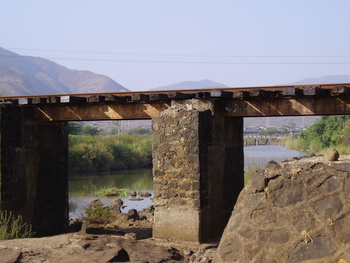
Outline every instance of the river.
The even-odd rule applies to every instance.
[[[70,175],[69,180],[69,216],[72,218],[81,217],[84,215],[83,210],[90,202],[98,198],[107,206],[111,201],[111,198],[100,198],[93,194],[100,189],[110,187],[116,187],[122,189],[128,189],[136,191],[147,191],[153,194],[153,190],[152,169],[142,169],[140,170],[134,170],[110,172],[100,173],[96,174]],[[295,157],[300,157],[308,154],[292,150],[288,150],[284,147],[280,146],[266,146],[252,146],[244,148],[245,169],[249,166],[256,166],[260,168],[263,168],[265,164],[271,160],[277,161],[281,161]],[[141,201],[131,201],[127,198],[123,199],[125,207],[122,211],[125,212],[133,208],[137,210],[140,210],[154,203],[150,198],[145,198]]]

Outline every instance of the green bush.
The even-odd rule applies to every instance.
[[[340,115],[338,116],[322,116],[320,120],[316,122],[307,130],[302,132],[300,135],[301,138],[307,140],[310,144],[314,141],[317,141],[321,143],[322,148],[329,147],[336,144],[336,141],[338,136],[342,130],[346,122],[350,117],[350,116],[346,115]]]
[[[19,214],[19,216],[14,216],[11,212],[7,212],[6,210],[0,212],[0,239],[8,239],[23,238],[27,238],[31,237],[35,234],[33,233],[31,225],[22,222],[22,218]]]
[[[316,122],[307,130],[300,133],[299,139],[293,139],[285,141],[285,145],[287,149],[293,149],[303,151],[308,151],[313,153],[318,154],[322,153],[326,151],[330,148],[337,148],[339,152],[344,153],[349,153],[349,147],[347,146],[350,142],[350,116],[346,115],[341,115],[337,116],[323,116],[320,120]]]

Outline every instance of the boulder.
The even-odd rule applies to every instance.
[[[138,196],[146,198],[149,198],[152,194],[148,192],[139,191],[138,194]]]
[[[329,151],[328,157],[328,161],[337,161],[339,158],[339,152],[335,149],[333,149]]]
[[[130,209],[128,212],[128,219],[139,220],[139,215],[136,209]]]
[[[283,162],[279,163],[271,162],[267,164],[264,170],[255,172],[250,181],[240,194],[231,217],[225,229],[219,245],[213,259],[213,263],[234,262],[246,263],[251,262],[316,262],[320,263],[337,262],[350,262],[350,155],[342,155],[337,162],[327,162],[324,157],[318,156]]]
[[[109,209],[116,212],[117,213],[121,213],[121,209],[123,205],[123,202],[121,198],[116,198],[115,200],[114,198],[108,206]]]

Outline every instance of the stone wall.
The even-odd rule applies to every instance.
[[[173,102],[171,108],[163,112],[152,120],[153,144],[154,201],[155,209],[154,237],[158,238],[200,242],[215,237],[220,236],[228,220],[238,194],[243,187],[243,118],[233,118],[229,119],[222,117],[220,106],[212,102],[196,100]]]
[[[225,230],[214,258],[214,262],[263,262],[267,263],[288,262],[314,262],[323,263],[334,262],[343,263],[350,262],[350,155],[345,155],[340,157],[339,161],[328,162],[325,157],[311,157],[280,163],[271,162],[266,165],[265,170],[259,170],[251,175],[250,183],[241,193],[228,224]]]

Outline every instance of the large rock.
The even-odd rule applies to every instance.
[[[265,166],[265,170],[258,171],[253,174],[249,183],[241,193],[221,240],[213,261],[217,263],[228,262],[263,262],[267,263],[280,262],[316,262],[320,263],[337,262],[350,262],[350,155],[340,156],[338,162],[328,162],[326,157],[317,156],[279,163],[271,162]]]
[[[115,198],[117,199],[113,199],[108,207],[111,210],[117,213],[121,213],[121,209],[123,205],[123,200],[120,198]]]

